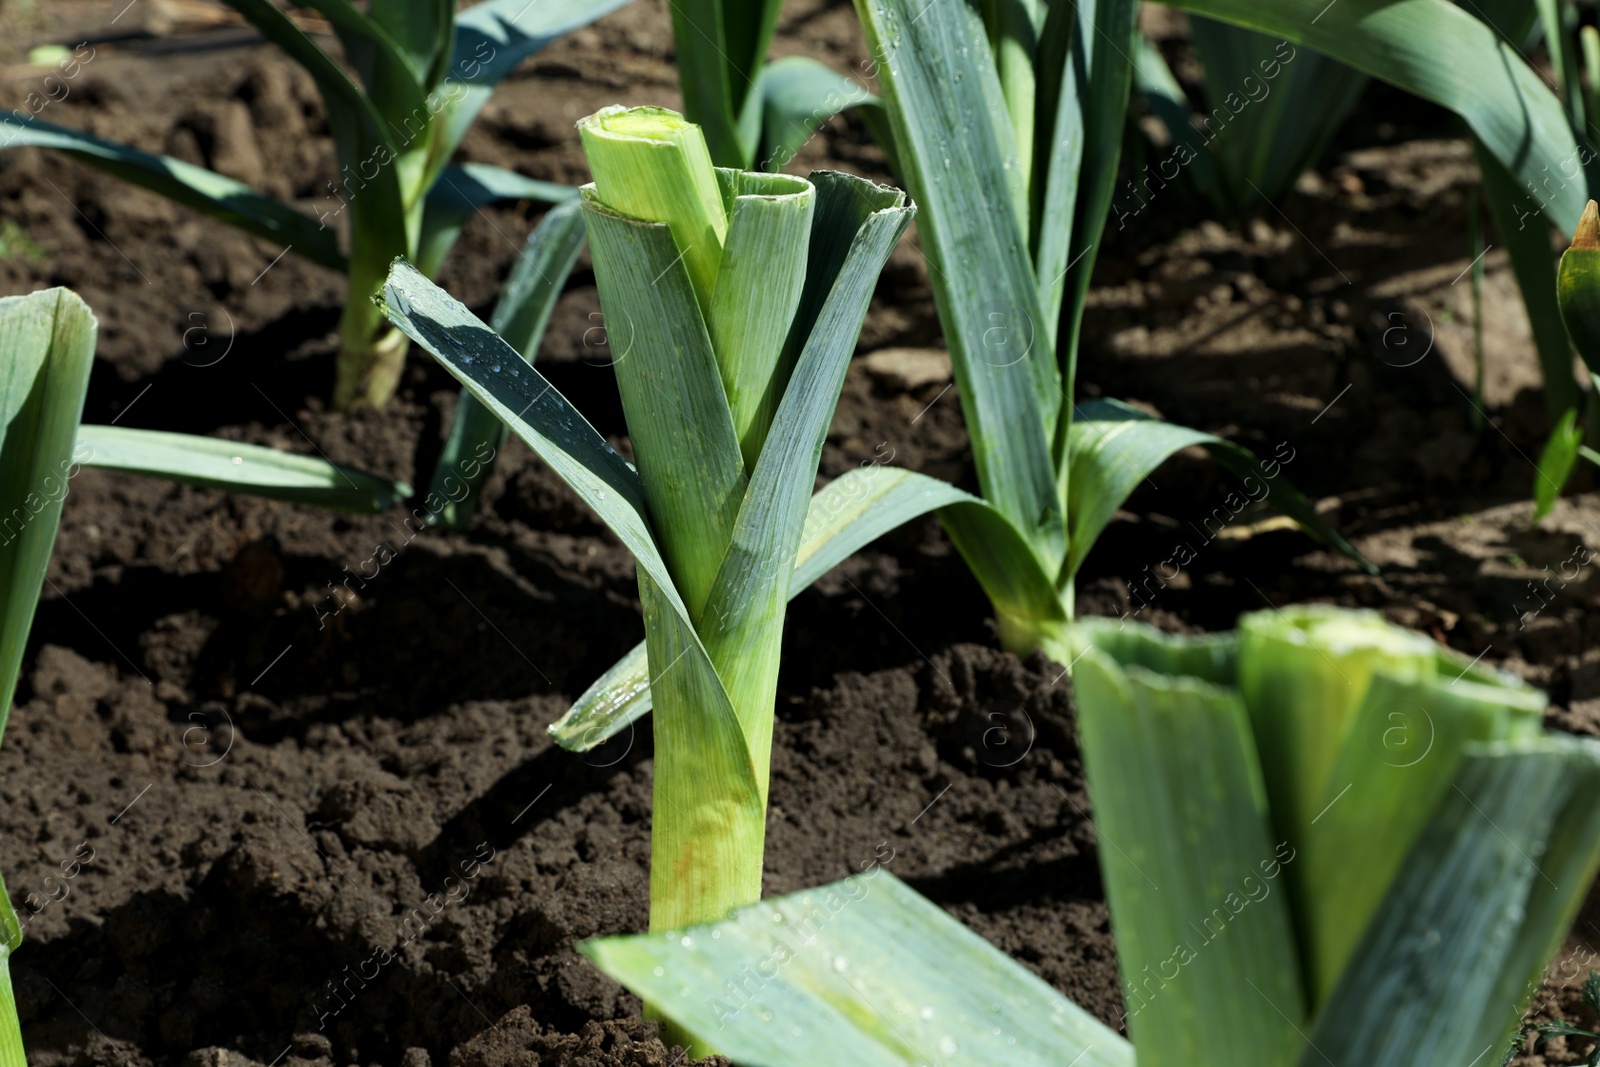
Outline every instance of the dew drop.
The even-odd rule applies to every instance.
[[[960,1049],[957,1044],[949,1035],[941,1038],[939,1045],[939,1050],[942,1054],[949,1055],[955,1054]]]
[[[849,969],[849,965],[847,959],[842,956],[835,956],[832,962],[833,969],[837,972],[842,973]]]
[[[682,937],[680,942],[683,947],[688,948],[693,948],[693,940],[691,936],[686,935]]]
[[[929,1020],[933,1019],[935,1012],[931,1006],[925,1006],[920,1011],[920,1017],[924,1020]]]
[[[713,930],[711,935],[713,939],[720,939],[722,935],[720,930]]]
[[[242,465],[243,461],[242,456],[232,456],[231,459],[231,463],[235,465]]]
[[[501,369],[501,365],[497,363],[492,365],[491,370],[497,374]]]
[[[654,967],[653,973],[655,977],[660,977],[664,976],[664,970],[661,966]]]

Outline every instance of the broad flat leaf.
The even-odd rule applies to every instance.
[[[1581,395],[1573,374],[1572,346],[1563,323],[1557,293],[1556,257],[1552,254],[1548,219],[1541,217],[1541,204],[1525,191],[1480,140],[1474,139],[1475,156],[1482,176],[1483,197],[1490,210],[1500,242],[1506,248],[1529,321],[1544,380],[1546,406],[1553,420],[1578,407]],[[1535,485],[1535,498],[1539,500],[1540,486]]]
[[[424,274],[433,276],[458,238],[462,225],[476,211],[486,205],[502,201],[527,199],[552,204],[559,204],[579,197],[576,187],[529,178],[507,169],[481,163],[465,163],[445,167],[427,193],[416,265]]]
[[[754,143],[742,138],[739,103],[749,90],[736,81],[723,0],[676,0],[668,5],[672,14],[672,41],[677,52],[678,82],[683,91],[683,113],[705,133],[712,164],[747,170],[753,161]],[[775,6],[770,0],[748,1],[750,6]]]
[[[806,291],[828,294],[816,319],[795,324],[809,329],[744,496],[728,548],[707,601],[700,632],[746,730],[760,780],[765,781],[773,717],[770,697],[777,677],[785,607],[823,444],[879,273],[914,214],[901,191],[835,172],[814,172],[817,202],[813,228],[836,241],[851,233],[849,252],[836,272],[827,272],[830,257],[823,241],[805,273]],[[727,249],[734,248],[734,229],[730,227]]]
[[[1209,137],[1200,154],[1215,162],[1221,178],[1222,208],[1230,213],[1245,211],[1264,198],[1275,203],[1288,193],[1302,172],[1316,162],[1367,84],[1367,77],[1306,47],[1298,48],[1245,28],[1198,16],[1190,19],[1191,39],[1205,75],[1206,109],[1212,117]],[[1174,135],[1190,130],[1185,114],[1184,128]]]
[[[759,82],[763,111],[761,160],[757,161],[761,170],[780,170],[792,160],[802,147],[832,116],[852,107],[877,109],[881,116],[882,101],[858,83],[808,57],[792,56],[776,60],[763,69]]]
[[[698,623],[730,538],[748,482],[711,341],[688,272],[667,225],[616,216],[596,200],[589,185],[582,200],[600,300],[607,313],[608,337],[627,337],[626,349],[613,349],[614,369],[639,463],[639,476],[652,526],[660,531],[662,548],[692,621]]]
[[[901,172],[919,212],[918,228],[966,416],[982,495],[1007,517],[1045,564],[1054,569],[1065,554],[1064,528],[1050,446],[1063,393],[1047,324],[1039,306],[1027,240],[1027,205],[1014,200],[1018,188],[1007,168],[1018,165],[1010,123],[982,22],[964,0],[857,0],[856,7],[874,56]]]
[[[320,226],[316,220],[233,179],[171,157],[153,154],[34,118],[24,118],[7,111],[0,115],[0,147],[34,146],[53,149],[262,238],[292,247],[298,255],[333,269],[344,270],[347,265],[334,229]]]
[[[236,494],[251,495],[349,512],[381,512],[410,496],[411,486],[317,458],[212,437],[111,426],[85,425],[78,428],[75,461],[85,466],[151,476]]]
[[[732,205],[707,318],[707,323],[746,471],[752,473],[794,364],[782,358],[807,278],[809,249],[817,191],[810,182],[786,175],[768,175],[724,170],[717,175],[726,185]]]
[[[1274,836],[1250,722],[1237,691],[1132,665],[1124,667],[1092,644],[1077,659],[1074,688],[1084,765],[1095,817],[1099,859],[1117,947],[1128,1027],[1142,1067],[1235,1063],[1279,1067],[1291,1063],[1302,1043],[1307,1011],[1286,886],[1280,876],[1297,856]],[[1149,643],[1182,643],[1137,625],[1126,629]]]
[[[1542,207],[1553,222],[1571,234],[1587,199],[1578,148],[1560,103],[1514,47],[1467,10],[1445,0],[1342,0],[1330,6],[1323,0],[1276,0],[1268,5],[1255,0],[1174,0],[1171,6],[1246,27],[1308,47],[1457,113],[1524,188],[1538,189]]]
[[[522,61],[553,41],[624,6],[630,0],[539,0],[535,4],[524,0],[485,0],[462,9],[455,17],[456,33],[449,78],[462,84],[492,87],[516,69]]]
[[[1061,366],[1062,394],[1069,406],[1075,396],[1076,363],[1079,331],[1090,280],[1115,186],[1131,86],[1137,9],[1137,0],[1089,0],[1076,6],[1078,25],[1059,107],[1081,109],[1083,163],[1073,190],[1050,190],[1049,197],[1071,196],[1070,206],[1051,204],[1041,210],[1041,226],[1052,225],[1043,212],[1074,211],[1069,258],[1063,263],[1047,253],[1048,236],[1041,236],[1037,270],[1041,284],[1064,273],[1062,297],[1051,288],[1043,305],[1048,318],[1057,306],[1061,331],[1051,333],[1052,347]],[[1065,455],[1072,411],[1068,405],[1057,422],[1052,454],[1060,476],[1068,472]]]
[[[986,509],[982,501],[939,480],[893,467],[867,467],[845,473],[825,486],[811,498],[789,588],[790,600],[857,550],[905,522],[939,508],[959,504]],[[652,700],[645,663],[645,645],[641,641],[589,688],[549,730],[557,743],[572,751],[585,751],[600,744],[651,710]]]
[[[1550,513],[1570,477],[1583,442],[1584,430],[1577,425],[1577,408],[1568,409],[1560,416],[1540,455],[1533,482],[1534,512],[1532,521],[1537,522]]]
[[[1177,451],[1194,444],[1206,447],[1217,461],[1241,478],[1245,496],[1234,490],[1225,497],[1218,529],[1252,501],[1264,500],[1302,525],[1308,532],[1376,574],[1376,570],[1329,524],[1318,515],[1309,500],[1284,477],[1277,459],[1266,465],[1246,448],[1213,435],[1156,419],[1119,401],[1099,400],[1080,405],[1072,427],[1068,508],[1072,526],[1065,575],[1072,577],[1117,509],[1146,477]],[[1207,520],[1206,528],[1212,537],[1217,536]]]
[[[432,89],[444,76],[446,62],[453,51],[453,29],[456,0],[371,0],[369,7],[372,21],[381,26],[390,36],[396,49],[422,86]]]
[[[574,198],[549,210],[531,234],[502,289],[491,320],[491,328],[529,363],[533,365],[546,325],[585,240],[582,209]],[[506,426],[468,390],[462,391],[431,482],[428,502],[431,521],[448,528],[461,529],[472,516],[495,459],[506,438]]]
[[[97,324],[87,305],[71,290],[55,288],[26,295],[0,298],[0,471],[0,635],[0,731],[8,717],[24,649],[51,554],[74,460],[74,447],[95,347]]]
[[[1310,1037],[1299,1067],[1412,1067],[1417,1064],[1494,1063],[1537,983],[1539,974],[1566,933],[1592,881],[1600,855],[1600,750],[1593,741],[1553,737],[1471,746],[1453,783],[1411,851]]]
[[[852,1067],[1065,1067],[1134,1067],[1133,1049],[1125,1040],[883,869],[869,860],[873,869],[845,880],[740,909],[723,922],[664,933],[592,940],[579,944],[585,955],[696,1039],[746,1067],[815,1067],[819,1064],[848,1064]]]
[[[1409,852],[1457,774],[1464,749],[1472,742],[1505,740],[1530,728],[1537,730],[1547,700],[1542,693],[1518,682],[1515,689],[1451,677],[1417,682],[1375,675],[1331,772],[1322,810],[1301,843],[1304,882],[1312,891],[1303,895],[1302,926],[1309,939],[1310,978],[1314,1002],[1323,1001],[1330,993]],[[1520,713],[1512,712],[1513,702],[1522,702]]]

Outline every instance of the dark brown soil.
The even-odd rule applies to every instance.
[[[87,470],[74,482],[0,763],[5,871],[13,901],[39,911],[12,966],[30,1054],[38,1064],[654,1064],[676,1063],[629,997],[574,952],[574,940],[645,926],[651,758],[648,728],[584,759],[551,747],[543,728],[641,633],[631,560],[573,495],[513,441],[469,532],[407,535],[394,516],[348,518]],[[1474,424],[1466,285],[1470,151],[1444,115],[1378,87],[1294,197],[1225,229],[1178,200],[1142,214],[1103,248],[1080,371],[1083,394],[1127,397],[1184,422],[1294,456],[1285,469],[1384,571],[1374,579],[1263,513],[1241,514],[1215,539],[1201,533],[1229,484],[1201,455],[1179,455],[1137,493],[1085,565],[1079,601],[1092,614],[1132,614],[1171,629],[1226,629],[1240,611],[1309,598],[1367,605],[1551,689],[1554,726],[1600,733],[1599,583],[1585,570],[1533,618],[1528,586],[1585,544],[1600,551],[1600,497],[1575,495],[1537,530],[1528,526],[1529,462],[1547,429],[1526,322],[1499,250],[1486,257],[1487,426]],[[1058,666],[999,654],[982,595],[931,519],[889,535],[801,596],[792,607],[778,707],[765,891],[783,893],[844,875],[887,845],[898,874],[1079,1003],[1112,1022],[1121,1004],[1067,691]],[[100,313],[101,340],[86,420],[212,434],[310,452],[425,485],[455,398],[447,376],[418,358],[389,409],[346,416],[326,410],[342,281],[334,274],[52,155],[0,153],[3,291],[70,284]],[[6,47],[94,39],[96,55],[44,117],[210,165],[315,211],[335,168],[310,80],[236,27],[194,28],[192,6],[91,0],[5,8]],[[543,52],[503,86],[464,146],[464,156],[569,183],[585,177],[572,121],[610,102],[677,103],[665,8],[643,0]],[[856,361],[823,458],[825,477],[876,458],[971,484],[956,391]],[[585,261],[556,312],[539,364],[603,432],[626,444],[613,380],[592,328],[598,301]],[[471,221],[440,282],[485,314],[538,209],[497,208]],[[924,261],[908,239],[885,270],[860,350],[939,344]],[[775,52],[814,54],[844,71],[865,59],[848,3],[791,2]],[[881,157],[855,121],[836,120],[796,160],[886,178]],[[396,555],[336,614],[328,593],[383,545]],[[1184,541],[1201,551],[1179,578],[1129,594]],[[48,70],[20,65],[0,70],[2,104],[20,103]],[[995,712],[1016,723],[1027,753],[982,744]],[[1571,1017],[1576,982],[1557,975],[1545,993]],[[1600,935],[1586,917],[1568,950],[1572,960]]]

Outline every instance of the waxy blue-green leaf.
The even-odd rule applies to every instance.
[[[859,84],[806,56],[791,56],[776,60],[762,70],[759,83],[763,109],[761,159],[757,161],[762,170],[779,171],[792,160],[806,142],[833,116],[849,108],[859,108],[875,112],[869,123],[884,124],[881,99]]]
[[[1244,447],[1210,434],[1162,421],[1119,401],[1099,400],[1078,406],[1069,453],[1072,468],[1068,506],[1071,525],[1066,577],[1074,576],[1101,532],[1132,491],[1173,454],[1190,445],[1204,445],[1217,461],[1241,478],[1245,496],[1231,491],[1224,500],[1229,519],[1250,502],[1264,500],[1302,525],[1309,533],[1375,573],[1375,569],[1330,524],[1318,516],[1312,503],[1284,476],[1278,459],[1265,463]]]
[[[873,466],[850,471],[824,486],[811,498],[789,588],[791,599],[860,548],[913,518],[946,506],[961,504],[986,509],[982,501],[942,481],[898,468]],[[585,751],[600,744],[649,712],[653,704],[645,662],[645,646],[642,641],[589,687],[549,731],[558,744],[572,751]]]
[[[339,38],[346,59],[356,71],[378,114],[388,119],[391,124],[410,118],[420,133],[430,116],[425,99],[429,86],[425,83],[426,65],[419,69],[413,65],[411,57],[383,23],[357,9],[351,0],[300,0],[300,5],[325,17]],[[375,9],[395,6],[380,0]],[[420,28],[430,31],[434,28],[430,20]]]
[[[1120,663],[1092,644],[1097,630],[1085,635],[1090,643],[1075,665],[1074,690],[1087,782],[1095,813],[1099,860],[1116,940],[1128,1029],[1142,1067],[1234,1064],[1287,1065],[1302,1045],[1307,1007],[1283,872],[1297,859],[1294,850],[1275,837],[1250,722],[1237,690]],[[1182,644],[1143,627],[1125,630],[1134,642]]]
[[[1201,154],[1214,163],[1220,180],[1218,206],[1231,214],[1246,211],[1264,198],[1275,203],[1288,193],[1303,170],[1315,163],[1363,91],[1368,78],[1353,69],[1307,48],[1299,48],[1245,28],[1199,16],[1190,19],[1191,40],[1203,71],[1209,135]],[[1183,129],[1173,131],[1175,138],[1190,128],[1185,114]]]
[[[765,781],[773,718],[770,695],[776,684],[785,608],[823,444],[879,273],[914,214],[901,191],[835,172],[817,172],[814,226],[818,234],[853,234],[844,262],[830,273],[828,249],[822,247],[803,273],[806,292],[827,294],[815,320],[796,322],[805,339],[753,471],[728,547],[708,598],[701,634],[744,726],[761,781]],[[738,215],[729,231],[728,252],[733,252]]]
[[[85,425],[78,429],[76,462],[86,466],[155,477],[241,495],[252,495],[346,512],[381,512],[412,495],[410,485],[314,457],[212,437],[113,426]]]
[[[874,58],[902,175],[919,210],[918,228],[966,416],[978,477],[985,498],[1010,520],[1048,568],[1055,569],[1064,555],[1065,532],[1050,450],[1063,389],[1029,256],[1027,204],[1016,202],[1021,186],[1009,117],[979,15],[963,0],[858,0],[856,5]]]
[[[698,623],[727,546],[748,482],[711,341],[688,272],[667,225],[617,216],[590,194],[583,201],[598,290],[608,317],[608,336],[627,338],[627,348],[613,351],[613,364],[629,423],[651,521],[660,531],[661,547],[693,620]]]
[[[1343,0],[1331,5],[1322,0],[1173,0],[1172,6],[1242,26],[1305,46],[1457,113],[1522,186],[1535,196],[1548,217],[1569,234],[1574,230],[1587,197],[1580,152],[1561,104],[1516,48],[1467,9],[1444,0]]]
[[[1077,110],[1078,118],[1066,124],[1057,116],[1059,136],[1067,137],[1071,128],[1081,131],[1080,148],[1058,143],[1051,158],[1052,171],[1062,165],[1061,153],[1081,152],[1082,160],[1070,183],[1046,186],[1044,202],[1037,207],[1036,268],[1051,347],[1060,365],[1061,394],[1066,404],[1054,426],[1052,457],[1062,478],[1070,470],[1064,459],[1073,412],[1079,332],[1091,277],[1116,182],[1131,86],[1137,10],[1137,0],[1086,0],[1082,4],[1056,6],[1076,13],[1077,24],[1062,80],[1058,111]],[[1050,230],[1056,218],[1073,211],[1069,247],[1052,244]]]
[[[233,179],[171,157],[156,155],[34,118],[23,118],[7,111],[0,114],[0,148],[30,146],[53,149],[271,242],[287,244],[307,259],[338,270],[346,269],[346,259],[339,249],[336,230],[319,225],[316,220]]]
[[[578,198],[577,187],[530,178],[503,168],[477,162],[445,167],[427,193],[416,259],[417,267],[429,276],[435,274],[459,236],[461,227],[472,214],[489,204],[512,200],[531,200],[551,204],[557,204]]]
[[[685,116],[703,128],[713,161],[720,167],[754,169],[762,116],[761,69],[776,27],[781,0],[671,0],[670,9]]]
[[[551,314],[585,241],[582,208],[573,198],[551,209],[530,235],[502,289],[491,319],[491,328],[531,366]],[[445,502],[430,521],[449,528],[462,529],[472,516],[495,459],[506,438],[507,427],[468,390],[462,391],[430,485],[430,495]]]
[[[1418,1064],[1496,1063],[1547,962],[1567,932],[1600,863],[1600,747],[1590,740],[1551,737],[1470,746],[1456,777],[1412,849],[1309,1038],[1298,1067],[1332,1063],[1337,1067],[1413,1067]]]
[[[1471,743],[1504,740],[1538,731],[1546,695],[1512,678],[1508,684],[1491,685],[1454,676],[1417,682],[1376,674],[1334,764],[1323,797],[1324,806],[1299,846],[1304,858],[1299,872],[1312,891],[1302,894],[1301,925],[1309,946],[1312,1001],[1320,1004],[1329,995],[1411,849],[1456,777],[1464,751]]]
[[[604,971],[644,999],[699,1043],[718,1050],[745,1067],[812,1067],[827,1063],[866,1067],[997,1067],[1134,1067],[1133,1049],[1120,1036],[865,856],[866,874],[743,908],[722,922],[666,932],[586,941],[578,947]]]
[[[707,323],[746,472],[752,474],[794,365],[792,359],[784,360],[786,346],[807,279],[816,191],[811,182],[788,176],[736,171],[717,172],[731,206]]]
[[[97,324],[87,305],[72,291],[56,287],[27,295],[0,298],[0,731],[8,717],[24,649],[53,546],[74,463],[75,442],[95,347]]]

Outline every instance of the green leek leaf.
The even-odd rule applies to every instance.
[[[741,454],[712,346],[689,275],[667,224],[643,222],[617,215],[589,196],[584,201],[587,229],[602,306],[609,309],[608,336],[628,338],[626,349],[614,353],[614,368],[639,462],[639,475],[652,524],[660,529],[662,547],[693,620],[698,621],[730,538],[747,483]]]
[[[1550,513],[1570,477],[1584,439],[1584,429],[1577,425],[1577,410],[1575,406],[1563,412],[1553,429],[1539,457],[1533,487],[1534,506],[1533,521],[1537,522]]]
[[[0,115],[0,147],[31,146],[55,149],[111,174],[270,241],[293,246],[299,255],[333,269],[344,270],[347,264],[333,229],[319,225],[314,219],[235,180],[175,158],[153,154],[34,118],[23,118],[8,112]]]
[[[1297,859],[1293,847],[1274,837],[1250,721],[1237,692],[1192,678],[1121,666],[1091,643],[1073,674],[1079,729],[1122,979],[1127,1027],[1143,1067],[1236,1063],[1278,1067],[1291,1063],[1301,1044],[1307,1011],[1283,871]]]
[[[1203,71],[1207,107],[1211,116],[1210,134],[1200,154],[1215,162],[1221,178],[1222,208],[1230,213],[1244,212],[1264,198],[1275,203],[1288,193],[1304,170],[1315,163],[1366,87],[1366,76],[1308,48],[1301,50],[1245,28],[1196,15],[1190,19],[1191,40]],[[1174,134],[1190,131],[1186,115],[1183,129]]]
[[[858,83],[806,56],[791,56],[776,60],[763,69],[759,81],[763,110],[761,159],[757,161],[762,170],[780,170],[792,160],[806,142],[833,116],[851,107],[876,110],[878,120],[883,118],[881,100]]]
[[[578,947],[604,971],[649,1002],[697,1041],[748,1067],[812,1067],[823,1062],[858,1067],[911,1067],[936,1063],[948,1067],[1133,1067],[1133,1051],[1125,1040],[869,859],[872,869],[849,879],[741,908],[723,922],[660,933],[585,941]]]
[[[1422,831],[1311,1034],[1299,1067],[1326,1064],[1377,1067],[1490,1062],[1505,1045],[1540,973],[1570,925],[1600,862],[1600,748],[1590,741],[1554,737],[1470,746],[1452,785]]]
[[[491,328],[532,366],[549,318],[585,241],[582,207],[574,198],[551,209],[532,232],[503,287],[491,319]],[[430,485],[430,495],[444,502],[430,520],[446,528],[461,529],[470,520],[497,455],[506,438],[506,426],[468,390],[462,391]]]
[[[1482,178],[1483,194],[1501,243],[1506,249],[1529,322],[1543,376],[1546,408],[1553,420],[1579,406],[1580,392],[1573,374],[1572,344],[1564,327],[1558,295],[1555,259],[1551,254],[1550,223],[1541,217],[1540,204],[1522,188],[1496,157],[1474,138],[1474,152]]]
[[[97,324],[87,305],[72,291],[56,287],[27,295],[0,298],[0,597],[0,727],[3,731],[15,691],[22,656],[54,543],[72,468],[77,433],[95,347]],[[14,922],[4,931],[9,939]]]
[[[469,217],[484,206],[501,201],[527,199],[554,205],[578,198],[577,187],[529,178],[510,170],[486,164],[464,163],[445,167],[426,195],[416,264],[425,274],[434,275],[458,237],[462,226]]]
[[[782,359],[808,273],[808,254],[816,195],[811,182],[787,176],[728,171],[718,173],[731,195],[732,204],[707,321],[746,472],[753,472],[794,363]],[[832,223],[819,220],[818,227],[828,231]],[[855,186],[871,188],[868,183],[857,182]]]
[[[982,495],[1014,525],[1052,573],[1064,558],[1065,534],[1050,449],[1063,390],[1029,255],[1027,205],[1015,199],[1023,185],[1003,95],[979,16],[962,0],[857,0],[857,9],[874,57],[902,175],[919,212],[918,227],[967,420]]]
[[[1543,210],[1568,234],[1575,228],[1586,198],[1578,147],[1559,102],[1512,44],[1466,10],[1446,0],[1342,0],[1330,6],[1323,0],[1277,0],[1269,5],[1252,0],[1174,0],[1171,6],[1249,28],[1305,46],[1459,114],[1522,187],[1537,190]]]
[[[822,448],[879,272],[914,215],[902,192],[835,172],[818,172],[814,177],[817,193],[815,228],[822,234],[854,233],[848,254],[836,273],[828,273],[829,257],[824,247],[804,274],[806,288],[827,293],[826,302],[809,330],[755,467],[724,557],[707,601],[701,633],[746,732],[761,781],[765,781],[773,717],[770,702],[778,671],[783,617]],[[737,207],[723,264],[736,256]],[[720,309],[724,279],[720,279],[714,310]]]
[[[381,512],[410,496],[411,486],[322,459],[206,436],[86,424],[78,428],[76,462],[85,466],[151,476],[241,495],[251,495],[348,512]]]
[[[1185,447],[1202,444],[1218,462],[1240,477],[1245,495],[1229,492],[1224,504],[1230,518],[1251,501],[1267,500],[1278,510],[1299,522],[1310,534],[1376,573],[1375,568],[1317,513],[1309,500],[1282,474],[1279,462],[1264,463],[1245,447],[1210,434],[1162,421],[1120,401],[1098,400],[1078,407],[1071,431],[1068,513],[1072,522],[1064,579],[1074,576],[1106,525],[1136,487],[1168,458]]]
[[[1509,688],[1460,679],[1408,682],[1380,673],[1375,675],[1333,766],[1323,796],[1324,807],[1302,840],[1304,884],[1311,889],[1302,895],[1302,927],[1309,940],[1314,1000],[1320,1003],[1327,998],[1413,846],[1457,774],[1464,750],[1472,743],[1508,739],[1528,721],[1536,724],[1547,700],[1532,687]],[[1528,701],[1521,716],[1512,713],[1511,701]]]

